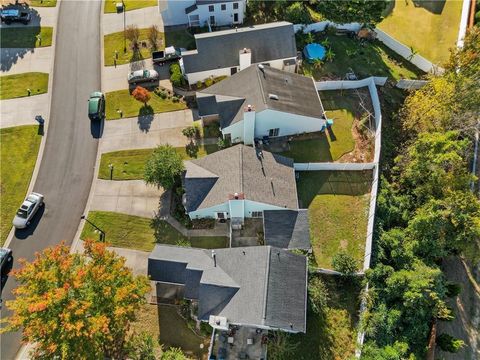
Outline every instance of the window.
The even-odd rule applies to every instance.
[[[232,67],[231,70],[231,75],[235,75],[233,74],[237,73],[237,67]]]
[[[279,135],[279,128],[273,128],[275,129],[270,129],[269,131],[269,135],[270,137],[274,137]]]
[[[209,12],[214,12],[214,5],[209,5]]]
[[[263,216],[263,212],[261,211],[252,211],[251,215],[252,215],[253,218],[262,218]]]
[[[225,213],[223,212],[218,212],[216,213],[217,219],[225,219],[226,217],[225,218]]]
[[[239,8],[239,4],[235,2],[234,4],[233,2],[233,9],[238,9]]]
[[[239,20],[238,13],[234,13],[233,16],[234,14],[234,20],[232,20],[236,23],[239,21],[238,18]]]
[[[224,11],[226,10],[226,4],[221,4],[221,10]]]
[[[215,25],[215,16],[210,16],[210,23],[211,25]]]

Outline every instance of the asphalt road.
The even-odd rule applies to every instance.
[[[97,123],[92,125],[87,116],[87,102],[90,92],[101,89],[100,31],[101,1],[62,0],[58,3],[60,7],[56,42],[52,100],[47,139],[42,160],[34,190],[45,195],[45,208],[37,214],[35,219],[26,231],[17,231],[9,246],[13,251],[15,259],[14,268],[18,266],[17,259],[22,258],[33,260],[35,252],[64,241],[68,246],[72,242],[78,227],[82,213],[85,208],[92,181],[101,126]],[[6,333],[0,336],[1,360],[13,360],[20,347],[21,333]],[[14,279],[9,277],[2,292],[4,303],[13,297],[11,292],[16,286]],[[8,310],[3,305],[1,317],[9,316]]]

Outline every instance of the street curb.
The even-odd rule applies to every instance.
[[[35,165],[30,181],[29,186],[25,195],[25,196],[31,192],[32,192],[35,184],[43,157],[43,153],[45,146],[48,134],[48,129],[50,121],[50,111],[52,102],[53,82],[53,78],[55,62],[55,54],[57,37],[58,21],[60,9],[60,0],[58,0],[56,7],[56,20],[54,28],[53,26],[52,43],[51,48],[53,52],[51,67],[49,72],[48,91],[49,103],[47,113],[45,117],[44,127],[44,131],[39,148]],[[8,248],[13,238],[16,229],[12,226],[8,236],[3,246],[4,247]]]

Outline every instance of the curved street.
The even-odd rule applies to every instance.
[[[33,260],[35,252],[64,241],[68,245],[72,243],[88,198],[93,176],[98,144],[98,139],[101,135],[100,125],[91,123],[87,115],[87,102],[90,92],[101,89],[100,32],[101,1],[61,0],[59,4],[58,27],[55,48],[55,62],[50,116],[47,137],[40,169],[33,190],[45,194],[45,206],[39,213],[26,231],[17,231],[9,247],[13,250],[15,261],[13,268],[17,267],[19,258]],[[0,336],[1,360],[13,360],[21,346],[21,333],[6,333]],[[11,276],[3,289],[3,301],[7,301],[13,297],[12,291],[17,285]],[[3,305],[2,319],[10,314]]]

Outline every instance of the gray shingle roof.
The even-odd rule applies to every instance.
[[[310,237],[308,214],[308,210],[304,209],[298,211],[288,210],[272,210],[264,211],[263,215],[264,227],[264,234],[265,244],[286,249],[302,249],[306,250],[311,248]]]
[[[241,324],[262,325],[294,331],[305,332],[307,284],[306,277],[307,264],[306,257],[289,253],[288,251],[268,246],[216,249],[216,268],[212,258],[211,250],[188,248],[165,245],[156,245],[149,258],[148,273],[154,281],[168,282],[179,268],[179,264],[189,270],[181,283],[185,285],[185,297],[199,300],[198,316],[202,320],[208,320],[210,315],[224,316],[232,323]]]
[[[224,203],[228,200],[230,195],[243,193],[246,200],[269,204],[290,209],[298,209],[298,203],[294,170],[293,165],[293,160],[264,150],[261,157],[255,148],[241,144],[210,154],[203,158],[185,162],[184,184],[186,197],[186,208],[188,212]]]
[[[239,51],[245,48],[251,49],[252,56],[251,63],[259,63],[274,60],[295,57],[297,53],[294,32],[293,24],[286,22],[277,22],[233,29],[199,34],[195,35],[197,51],[182,54],[184,67],[186,74],[191,73],[221,68],[225,68],[239,66]]]
[[[287,72],[266,66],[261,70],[256,64],[197,93],[197,99],[200,115],[219,114],[222,128],[243,119],[244,106],[248,104],[254,106],[256,113],[268,109],[315,118],[323,118],[324,113],[321,101],[312,78],[293,73]],[[233,104],[233,99],[244,101],[238,104],[244,105],[235,107],[237,113],[232,116],[231,112],[226,112],[218,105],[222,102],[227,103],[226,99],[230,99],[229,104]],[[276,95],[277,99],[272,99],[269,94]]]

